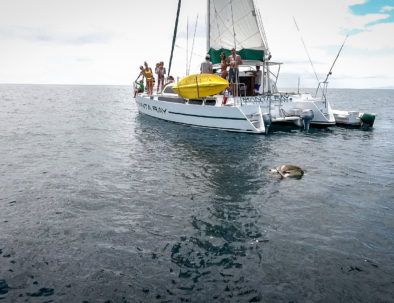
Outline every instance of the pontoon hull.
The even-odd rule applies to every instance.
[[[351,127],[373,127],[374,122],[376,114],[372,113],[363,113],[356,111],[351,111],[333,110],[334,115],[336,122],[337,125]]]
[[[144,114],[164,120],[188,125],[237,132],[253,133],[264,134],[266,130],[262,118],[260,107],[257,105],[230,106],[200,105],[162,101],[158,100],[158,96],[149,96],[145,94],[136,96],[136,101],[138,106],[139,112]]]

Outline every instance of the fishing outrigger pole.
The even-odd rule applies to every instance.
[[[319,82],[318,86],[316,90],[315,96],[315,98],[322,83],[323,85],[322,92],[322,96],[326,103],[326,95],[328,83],[328,79],[329,77],[332,73],[333,68],[342,50],[349,35],[350,34],[347,34],[342,44],[328,73],[324,81],[323,82]]]
[[[315,97],[317,97],[318,92],[322,84],[323,84],[322,93],[322,98],[324,98],[325,104],[327,104],[326,97],[327,88],[328,84],[328,79],[331,74],[332,74],[332,70],[340,54],[347,39],[349,35],[350,34],[347,34],[341,46],[333,63],[324,81],[322,83],[319,79],[315,69],[312,61],[305,43],[302,37],[301,32],[296,21],[294,15],[293,18],[296,28],[300,35],[300,38],[304,47],[305,51],[307,55],[317,81],[318,81],[318,85],[315,93]]]

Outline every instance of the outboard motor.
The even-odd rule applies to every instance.
[[[309,131],[310,124],[314,117],[314,115],[313,110],[309,109],[305,109],[307,110],[303,110],[300,116],[303,122],[304,128],[305,131]]]
[[[262,115],[265,128],[265,134],[268,134],[269,130],[270,125],[271,127],[272,119],[271,114],[267,113],[266,113],[262,114]]]
[[[361,122],[361,126],[362,128],[366,128],[373,127],[374,122],[375,118],[376,115],[372,113],[364,113],[360,118]]]

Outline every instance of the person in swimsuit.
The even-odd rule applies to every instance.
[[[136,87],[135,85],[135,89],[134,98],[135,98],[138,93],[143,93],[144,91],[144,87],[143,80],[138,81],[140,82],[135,81]]]
[[[238,96],[239,76],[239,65],[243,64],[241,56],[237,54],[235,48],[232,49],[232,54],[228,57],[228,61],[230,66],[229,73],[229,82],[233,84],[233,89],[232,89],[234,96]]]
[[[156,73],[158,78],[159,76],[158,75],[159,71],[160,63],[156,63],[155,70],[155,75]],[[157,88],[157,93],[159,90],[159,88]],[[154,85],[155,83],[155,77],[154,79]],[[159,82],[158,80],[157,82]]]
[[[140,66],[140,71],[139,75],[135,81],[136,83],[138,79],[142,76],[142,81],[144,79],[145,75],[144,71],[144,67],[142,66]]]
[[[220,56],[221,58],[221,76],[223,79],[227,79],[228,74],[227,69],[228,64],[227,63],[226,56],[224,52],[222,52]]]
[[[153,91],[153,76],[152,69],[148,66],[147,62],[144,62],[145,67],[144,70],[144,75],[146,79],[146,81],[147,91],[149,95],[152,95]]]
[[[157,92],[159,92],[159,91],[161,92],[163,90],[164,86],[164,80],[166,72],[166,70],[164,66],[164,62],[162,60],[159,65],[158,72],[158,81]],[[160,83],[161,85],[161,91],[160,88]]]
[[[234,83],[238,83],[239,69],[239,65],[242,65],[243,63],[240,55],[236,54],[236,51],[234,47],[232,50],[232,54],[228,57],[228,61],[230,66],[229,75],[229,81]]]
[[[135,93],[134,97],[135,97],[137,93],[144,92],[144,88],[143,81],[145,77],[144,68],[143,66],[140,66],[140,73],[139,75],[134,82],[135,88]],[[139,82],[138,80],[142,75],[142,78]],[[141,89],[142,88],[142,91],[140,91],[140,87]],[[141,83],[142,83],[142,87],[141,87]]]

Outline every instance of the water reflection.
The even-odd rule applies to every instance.
[[[146,138],[142,140],[148,149],[149,142],[166,141],[166,144],[176,146],[181,165],[177,168],[185,178],[185,186],[191,190],[197,211],[191,210],[190,223],[193,229],[173,244],[170,253],[171,260],[178,268],[178,286],[179,294],[186,295],[197,288],[208,288],[201,296],[206,299],[220,299],[227,300],[234,296],[248,300],[259,301],[260,293],[257,280],[249,275],[261,264],[263,247],[266,242],[264,227],[264,215],[259,212],[253,203],[252,199],[267,181],[265,177],[267,169],[263,163],[263,155],[271,153],[271,142],[268,137],[200,129],[169,123],[143,116],[138,116],[136,131],[138,135]],[[200,191],[199,183],[204,183],[204,192]],[[215,284],[218,290],[208,289]],[[254,270],[250,270],[251,266],[257,266]]]

